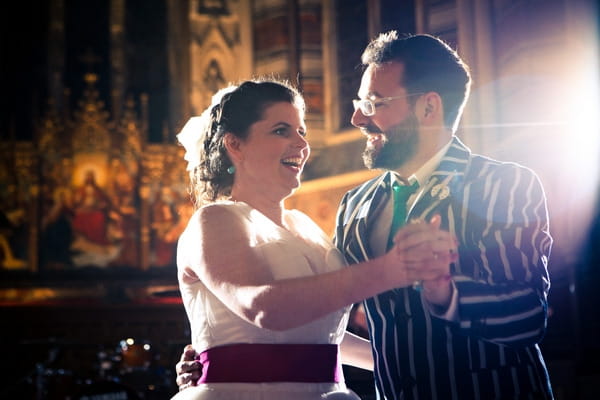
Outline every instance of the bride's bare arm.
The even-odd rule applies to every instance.
[[[325,315],[389,289],[408,286],[416,280],[436,279],[447,272],[450,261],[450,250],[455,250],[455,243],[450,234],[425,223],[408,225],[397,234],[395,247],[384,256],[332,272],[313,276],[275,281],[266,265],[251,248],[249,235],[239,217],[222,207],[207,207],[196,214],[187,234],[191,234],[192,241],[188,236],[186,252],[197,252],[200,258],[193,269],[189,267],[184,268],[184,279],[199,279],[225,304],[236,314],[257,326],[273,330],[287,330],[310,322]]]

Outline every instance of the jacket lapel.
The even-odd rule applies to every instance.
[[[346,256],[351,258],[354,262],[366,260],[370,258],[372,254],[369,243],[369,239],[377,217],[388,199],[390,195],[390,172],[386,172],[365,184],[348,206],[348,210],[352,210],[344,230],[344,247]]]
[[[408,219],[420,219],[427,220],[437,213],[446,216],[448,207],[455,201],[457,196],[461,198],[465,174],[470,158],[470,150],[456,137],[454,137],[451,145],[436,169],[425,183],[420,195],[409,212]],[[447,228],[447,218],[443,218],[444,220],[442,226]]]

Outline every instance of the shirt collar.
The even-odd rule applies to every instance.
[[[443,157],[446,153],[452,142],[451,138],[442,148],[420,167],[417,170],[417,171],[407,178],[410,184],[411,184],[416,180],[421,187],[433,173],[437,167],[440,163]]]

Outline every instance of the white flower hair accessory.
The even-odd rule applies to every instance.
[[[188,171],[192,171],[200,164],[201,158],[201,150],[207,134],[210,135],[211,113],[214,107],[221,104],[222,97],[238,88],[233,85],[222,89],[213,95],[210,106],[199,116],[191,117],[186,123],[180,132],[175,136],[186,151],[183,159],[188,163],[186,169]]]
[[[186,151],[183,159],[188,162],[186,169],[187,171],[191,171],[200,164],[200,150],[202,139],[202,133],[207,121],[206,115],[203,115],[190,118],[177,136],[179,143],[184,147]]]

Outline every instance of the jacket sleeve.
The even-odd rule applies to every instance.
[[[517,347],[526,346],[539,342],[545,333],[547,318],[547,297],[550,285],[547,267],[552,241],[549,231],[548,215],[545,194],[538,178],[531,170],[512,164],[496,164],[491,167],[485,165],[477,169],[475,178],[466,185],[461,205],[457,212],[462,214],[456,232],[460,242],[459,253],[459,262],[454,280],[458,293],[459,328],[464,334],[502,345]]]

